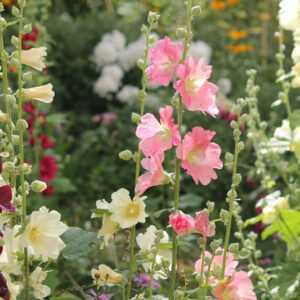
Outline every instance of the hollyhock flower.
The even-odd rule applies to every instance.
[[[195,220],[189,215],[182,213],[176,213],[178,214],[173,214],[169,215],[169,223],[173,228],[179,236],[183,236],[183,235],[188,233],[193,229],[195,224]]]
[[[27,112],[32,115],[36,114],[35,113],[35,107],[31,102],[27,102],[23,104],[23,110]]]
[[[0,187],[0,212],[1,214],[2,210],[10,212],[14,212],[16,209],[15,205],[11,203],[13,199],[13,195],[11,187],[8,185],[4,185]]]
[[[186,169],[188,174],[192,176],[196,184],[200,181],[202,185],[207,185],[213,179],[218,178],[213,168],[220,169],[224,166],[219,158],[221,151],[220,146],[214,143],[210,143],[212,139],[216,132],[209,131],[204,129],[200,127],[194,127],[192,131],[187,133],[184,138],[181,144],[177,148],[176,152],[177,158],[182,160],[181,166]]]
[[[33,254],[36,258],[40,258],[44,261],[48,260],[48,258],[57,259],[61,250],[66,247],[60,236],[62,234],[68,229],[67,225],[60,221],[61,216],[58,212],[54,210],[49,212],[49,209],[44,206],[37,211],[32,212],[24,231],[20,237],[20,244],[24,247],[31,247]]]
[[[41,193],[46,196],[50,196],[54,194],[54,185],[48,185],[46,189]]]
[[[144,200],[148,197],[140,197],[142,198],[135,197],[133,200],[130,198],[129,191],[123,188],[111,194],[112,201],[109,206],[109,210],[112,214],[110,215],[111,220],[119,224],[121,228],[128,228],[138,223],[144,223],[147,216],[145,212],[145,205]]]
[[[300,8],[300,4],[299,0],[281,0],[279,6],[280,6],[279,15],[279,22],[282,27],[287,30],[296,30],[300,25],[300,12],[299,14]]]
[[[225,283],[221,283],[214,287],[212,291],[212,294],[220,300],[256,300],[257,298],[254,292],[253,291],[253,285],[246,272],[241,271],[233,274],[232,278],[227,282]]]
[[[95,114],[92,118],[92,122],[96,123],[100,122],[101,118],[101,114]]]
[[[216,105],[216,98],[215,94],[218,90],[217,86],[207,81],[207,79],[211,76],[211,72],[212,66],[204,66],[204,57],[196,64],[195,58],[191,56],[184,64],[179,65],[177,69],[177,73],[180,79],[174,83],[174,87],[181,95],[184,103],[188,110],[193,111],[199,110],[210,115],[214,116],[218,113],[218,109]]]
[[[149,286],[150,280],[150,275],[146,274],[139,274],[138,276],[134,276],[133,279],[134,282],[136,283],[137,287],[147,288]],[[152,288],[155,292],[159,287],[160,285],[158,281],[154,280],[152,282]]]
[[[55,93],[54,94],[52,83],[51,85],[50,83],[45,85],[31,88],[23,89],[25,99],[33,99],[46,103],[51,103],[53,100]]]
[[[102,124],[104,125],[108,125],[112,122],[117,120],[118,118],[118,117],[115,113],[111,112],[107,112],[109,113],[105,113],[101,114]]]
[[[30,275],[29,279],[30,283],[30,284],[34,290],[34,293],[35,299],[43,299],[49,296],[51,292],[50,288],[46,285],[43,285],[42,282],[46,279],[47,275],[47,272],[43,271],[41,267],[37,267]]]
[[[41,180],[45,182],[48,182],[56,177],[56,176],[58,169],[56,165],[56,161],[55,157],[51,156],[43,156],[41,160],[39,165],[40,171]]]
[[[7,286],[7,282],[5,278],[1,272],[0,273],[0,298],[5,300],[9,300],[10,298],[10,293]]]
[[[142,165],[144,169],[149,171],[149,173],[142,174],[138,179],[138,183],[135,188],[135,192],[136,192],[138,196],[142,195],[146,190],[152,186],[154,186],[166,184],[170,183],[170,179],[169,175],[165,172],[162,166],[162,163],[164,159],[164,153],[162,152],[148,158],[144,158],[141,162],[141,166]]]
[[[2,254],[3,250],[3,246],[0,246],[0,256]],[[1,231],[0,232],[0,238],[3,238],[3,235]]]
[[[102,264],[98,266],[98,269],[92,269],[91,273],[94,280],[94,283],[98,285],[99,286],[103,286],[107,284],[116,284],[120,283],[124,280],[124,276],[112,270],[109,266]]]
[[[141,119],[142,123],[138,125],[136,132],[136,136],[142,139],[139,145],[145,156],[155,155],[156,153],[168,150],[174,145],[178,145],[181,140],[180,135],[177,129],[178,125],[174,125],[174,120],[172,117],[173,109],[171,106],[167,106],[164,108],[160,108],[159,112],[160,116],[160,124],[154,116],[150,113],[145,114]]]
[[[150,49],[148,54],[150,59],[152,63],[146,70],[147,75],[151,79],[150,83],[155,84],[159,83],[164,86],[168,86],[172,79],[173,74],[175,71],[179,62],[183,50],[181,45],[177,43],[172,43],[168,36],[163,39],[158,41],[156,45],[155,49]]]
[[[209,223],[209,218],[208,214],[202,211],[196,213],[196,217],[194,223],[194,231],[201,233],[205,242],[207,237],[210,237],[215,235],[215,229],[213,225]]]
[[[47,54],[47,48],[45,47],[42,47],[38,48],[32,48],[28,50],[22,50],[21,53],[21,63],[29,66],[32,67],[37,70],[41,71],[45,68],[44,59],[44,58]]]
[[[216,255],[213,259],[211,265],[211,273],[210,271],[211,276],[209,280],[210,282],[214,282],[218,279],[220,279],[223,261],[223,254],[221,255]],[[230,253],[227,252],[227,256],[225,269],[225,273],[224,278],[226,279],[233,275],[238,264],[238,262],[234,260],[234,254]],[[202,265],[202,254],[200,259],[196,261],[195,266],[195,272],[197,273],[201,273]],[[206,251],[205,252],[205,258],[211,259],[212,258],[212,254],[210,252]],[[203,270],[205,273],[208,269],[208,265],[205,260],[204,268]],[[220,251],[224,249],[218,248],[217,251]]]

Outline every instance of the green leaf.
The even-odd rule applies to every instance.
[[[277,231],[278,231],[278,221],[275,221],[272,225],[268,226],[263,232],[262,235],[262,239],[264,240],[268,237],[273,234]]]
[[[53,270],[55,271],[47,271],[47,277],[45,281],[42,283],[50,287],[52,295],[53,294],[55,294],[57,289],[60,284],[61,283],[59,278],[59,274],[58,270]]]
[[[67,116],[63,113],[54,113],[56,114],[51,114],[47,116],[47,122],[51,123],[55,125],[58,125],[63,124],[67,122],[66,117]]]
[[[300,126],[300,109],[296,109],[295,111],[294,109],[289,118],[291,128],[294,129],[299,126]]]
[[[180,209],[184,209],[188,207],[197,208],[201,207],[202,201],[203,203],[203,198],[197,195],[192,193],[188,193],[180,197],[179,206]]]
[[[97,209],[91,209],[91,212],[95,214],[97,216],[95,217],[100,217],[104,215],[104,214],[108,214],[111,215],[111,213],[106,209],[101,209],[95,208]]]
[[[165,212],[167,212],[167,211],[171,213],[172,211],[172,209],[162,209],[160,210],[155,212],[151,215],[155,218],[159,218],[161,215],[162,214]]]
[[[69,227],[67,231],[61,236],[62,239],[66,245],[66,246],[61,252],[61,253],[65,259],[70,260],[75,260],[84,255],[86,255],[91,251],[91,247],[90,245],[97,242],[97,233],[84,231],[80,228],[76,227]]]
[[[167,242],[169,243],[160,243],[158,246],[159,248],[166,249],[172,248],[172,242]],[[178,242],[178,246],[190,245],[188,243],[184,242]]]
[[[255,224],[263,219],[263,214],[259,214],[259,215],[250,219],[246,220],[245,224],[244,222],[244,227],[248,227],[246,226]]]
[[[72,192],[76,191],[76,189],[75,185],[73,185],[69,178],[62,177],[58,177],[53,180],[53,183],[55,187],[55,192],[58,193],[63,193]]]

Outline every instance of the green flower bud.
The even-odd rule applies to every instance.
[[[142,101],[146,98],[147,94],[145,91],[141,90],[138,94],[138,99]]]
[[[255,250],[255,257],[258,258],[262,256],[262,251],[261,250],[257,250],[256,252]]]
[[[202,15],[201,14],[201,7],[199,6],[196,6],[192,7],[192,16],[195,17]]]
[[[132,157],[132,152],[129,150],[125,150],[119,153],[119,158],[123,160],[127,160],[126,161],[131,159]]]
[[[4,9],[3,3],[0,3],[0,11],[1,13]]]
[[[13,6],[12,8],[12,12],[11,10],[13,16],[18,17],[20,12],[19,13],[19,9],[15,6]]]
[[[237,185],[241,182],[242,176],[240,174],[236,174],[233,179],[233,183],[236,185]]]
[[[12,139],[13,145],[19,145],[19,136],[17,135],[12,135]]]
[[[23,28],[23,34],[26,34],[31,32],[32,30],[32,25],[30,24],[26,24]]]
[[[131,117],[131,121],[135,123],[139,123],[141,119],[141,117],[138,113],[132,112]]]
[[[160,17],[160,15],[155,12],[150,11],[148,15],[148,19],[147,20],[149,24],[153,24],[153,23],[158,21]]]
[[[139,58],[137,62],[137,65],[142,71],[144,67],[144,60],[140,58]]]
[[[149,30],[147,26],[143,24],[141,28],[141,32],[145,34],[146,36],[148,34]]]
[[[26,82],[30,82],[32,79],[32,73],[31,72],[27,72],[23,74],[23,80]]]
[[[236,121],[234,120],[233,119],[230,123],[231,128],[236,129],[238,128],[238,125]]]
[[[32,165],[25,163],[23,165],[24,174],[31,174],[32,170]]]
[[[233,243],[229,245],[228,250],[230,253],[237,253],[239,249],[239,244],[237,243]]]
[[[15,96],[11,95],[6,95],[6,103],[10,105],[13,105],[16,101],[16,100]]]
[[[221,220],[226,224],[227,224],[229,217],[229,212],[227,210],[221,209],[220,214],[220,216],[219,214]]]
[[[19,38],[15,36],[12,36],[11,39],[11,43],[14,47],[15,45],[15,48],[18,48],[19,40]]]
[[[44,191],[47,187],[47,184],[45,182],[37,180],[36,180],[32,182],[30,186],[31,188],[34,192],[38,192],[40,193]]]
[[[22,119],[19,119],[17,122],[17,128],[19,132],[22,132],[28,128],[28,124],[26,120]]]
[[[3,164],[2,168],[4,172],[10,173],[14,172],[14,170],[15,168],[13,163],[11,162],[7,162],[3,163]]]
[[[207,200],[206,205],[208,209],[209,214],[210,213],[213,212],[215,205],[215,203],[210,201],[208,201]]]
[[[226,152],[225,157],[226,163],[232,163],[234,158],[234,155],[232,153],[228,152]]]
[[[241,134],[241,131],[238,129],[234,129],[233,134],[235,138],[239,138]]]
[[[217,250],[217,248],[218,248],[220,247],[222,243],[222,239],[217,239],[219,240],[214,240],[210,243],[210,247],[213,252]]]
[[[234,234],[235,238],[240,239],[242,239],[242,234],[239,232],[235,232]]]
[[[176,29],[176,34],[178,38],[183,40],[187,38],[188,34],[187,30],[185,28],[181,27],[180,27]]]
[[[4,18],[0,17],[0,26],[3,28],[7,27],[6,26],[6,20]]]
[[[244,144],[241,140],[238,144],[238,150],[241,151],[244,149]]]
[[[155,36],[151,35],[149,38],[149,42],[150,44],[155,43],[156,39]]]

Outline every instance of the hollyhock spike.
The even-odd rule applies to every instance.
[[[207,185],[213,179],[218,178],[213,168],[220,169],[223,167],[222,161],[219,158],[221,152],[221,148],[216,144],[211,142],[212,139],[216,132],[209,131],[204,129],[200,127],[194,127],[192,131],[187,133],[184,138],[181,144],[177,147],[176,154],[178,159],[183,160],[181,164],[182,168],[186,169],[188,174],[192,176],[196,184],[199,182],[204,185]]]
[[[148,113],[144,115],[141,119],[141,124],[137,128],[136,132],[136,136],[142,139],[139,146],[145,156],[155,155],[160,152],[163,152],[169,149],[174,145],[178,145],[180,143],[181,139],[180,135],[177,129],[178,125],[173,124],[175,119],[171,118],[173,112],[173,108],[171,106],[167,106],[164,108],[160,108],[159,112],[160,116],[160,124],[157,120],[152,114]]]
[[[172,80],[173,74],[175,71],[179,62],[183,50],[181,45],[177,43],[172,43],[168,36],[163,39],[158,41],[155,49],[149,49],[149,57],[152,63],[146,70],[147,75],[151,79],[150,84],[160,84],[164,86],[168,86]]]
[[[211,75],[211,71],[212,67],[204,65],[204,57],[196,64],[195,58],[191,56],[189,59],[182,64],[178,66],[177,73],[180,79],[174,83],[174,87],[181,95],[184,103],[188,110],[193,111],[199,110],[204,113],[208,113],[214,117],[218,113],[218,109],[216,103],[216,97],[215,95],[218,90],[217,86],[207,81]]]

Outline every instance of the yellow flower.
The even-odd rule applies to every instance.
[[[110,217],[112,221],[117,222],[121,228],[128,228],[140,222],[144,223],[147,216],[145,212],[145,205],[144,200],[148,197],[140,197],[142,198],[135,197],[133,200],[130,198],[129,191],[123,188],[112,194],[112,201],[109,206],[109,210],[112,214]]]
[[[22,50],[21,53],[21,63],[29,66],[41,71],[45,68],[44,59],[44,58],[47,54],[46,50],[48,49],[45,47],[41,47],[39,48],[32,48],[28,50]]]
[[[118,223],[115,222],[111,220],[110,216],[108,214],[104,214],[102,221],[102,227],[98,232],[98,238],[103,237],[104,239],[104,243],[101,243],[100,248],[101,249],[103,249],[104,245],[107,245],[109,240],[111,239],[114,233],[118,231],[119,227]]]
[[[226,6],[226,2],[224,1],[213,1],[212,0],[211,5],[212,10],[216,11],[223,10]]]
[[[102,264],[98,266],[98,270],[96,269],[92,269],[91,273],[94,280],[94,283],[98,285],[98,286],[102,286],[108,284],[116,284],[120,283],[124,280],[124,276],[114,271],[109,267],[106,265]]]
[[[49,84],[41,86],[25,89],[23,89],[24,94],[26,99],[33,99],[46,103],[51,103],[53,100],[55,93],[53,92],[53,88],[52,84]]]

